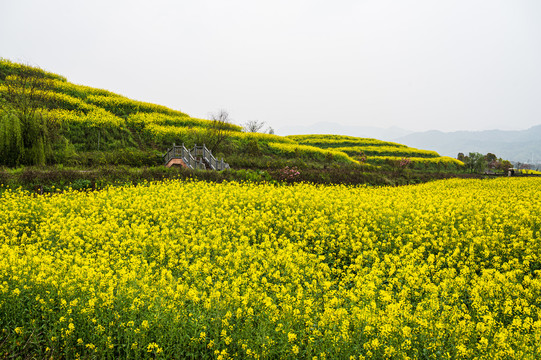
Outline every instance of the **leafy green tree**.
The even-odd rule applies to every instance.
[[[464,163],[466,167],[470,172],[471,173],[475,173],[475,172],[479,173],[484,171],[486,167],[486,163],[485,156],[480,153],[476,152],[470,152],[464,159]]]
[[[487,163],[491,163],[497,161],[497,159],[498,159],[496,155],[492,153],[488,153],[485,155],[485,159]]]
[[[503,160],[500,158],[497,163],[496,168],[498,170],[500,170],[506,174],[509,169],[513,168],[513,166],[510,161],[506,160]]]

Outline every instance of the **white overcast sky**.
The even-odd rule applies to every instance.
[[[64,75],[72,82],[110,90],[134,99],[162,104],[204,118],[220,109],[227,109],[236,124],[258,119],[276,128],[333,121],[345,125],[387,127],[395,126],[411,130],[441,130],[524,129],[541,123],[541,0],[334,0],[275,0],[271,1],[243,0],[152,1],[0,0],[0,57],[37,66]]]

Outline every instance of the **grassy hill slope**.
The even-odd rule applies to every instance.
[[[309,145],[319,147],[323,149],[332,149],[343,152],[360,161],[375,165],[387,165],[392,166],[398,164],[406,165],[416,169],[439,169],[458,170],[463,167],[463,163],[453,158],[440,156],[437,152],[433,151],[417,149],[405,145],[392,142],[388,142],[375,139],[336,135],[296,135],[287,137],[301,144]]]
[[[463,164],[453,159],[440,157],[436,152],[410,148],[404,145],[377,140],[335,135],[279,136],[272,134],[244,132],[242,127],[231,123],[194,118],[180,111],[163,106],[130,99],[110,91],[69,83],[65,77],[0,58],[0,140],[1,166],[15,167],[23,165],[58,165],[90,170],[101,166],[124,165],[132,168],[159,167],[163,165],[162,156],[173,143],[183,143],[189,148],[197,144],[206,144],[218,159],[222,157],[235,169],[250,169],[272,173],[276,179],[289,180],[290,176],[287,169],[302,169],[303,176],[296,176],[297,180],[321,182],[362,182],[404,169],[431,171],[449,170],[454,171],[461,168]]]
[[[46,163],[52,164],[59,163],[73,165],[120,164],[137,166],[146,165],[160,165],[160,155],[174,143],[184,143],[187,147],[204,143],[211,147],[217,156],[224,156],[233,166],[246,167],[282,167],[291,159],[320,163],[330,159],[338,163],[353,163],[357,162],[341,151],[308,146],[300,146],[293,140],[275,135],[243,132],[240,126],[226,123],[221,125],[227,132],[224,141],[215,144],[214,121],[194,118],[182,112],[159,105],[133,100],[108,91],[70,83],[61,76],[5,60],[0,60],[0,94],[4,99],[4,114],[10,111],[21,112],[18,100],[25,97],[31,98],[23,101],[26,106],[30,103],[55,131],[46,140],[50,148],[46,150]],[[35,80],[29,89],[29,83],[25,77]],[[254,155],[259,156],[258,161],[254,161]]]

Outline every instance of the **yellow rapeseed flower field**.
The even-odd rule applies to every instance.
[[[0,198],[0,357],[68,358],[200,358],[419,359],[537,359],[541,357],[541,180],[535,178],[488,180],[447,180],[412,186],[388,188],[331,186],[188,182],[176,181],[106,189],[98,192],[69,192],[48,196],[36,196],[18,191],[4,191]]]

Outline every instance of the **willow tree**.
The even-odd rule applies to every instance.
[[[0,109],[0,162],[4,165],[11,166],[22,165],[44,165],[50,148],[49,135],[50,122],[43,107],[47,107],[52,99],[49,90],[52,82],[41,69],[28,66],[23,66],[17,69],[17,73],[3,77],[1,96]]]
[[[23,138],[20,120],[13,111],[0,111],[0,157],[2,165],[13,166],[20,164],[24,151]]]

